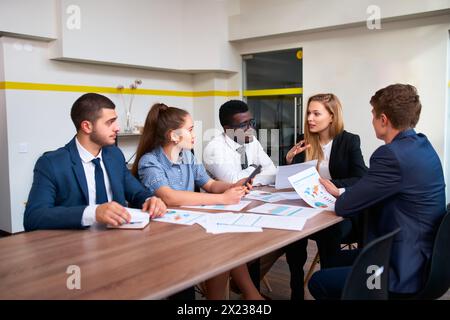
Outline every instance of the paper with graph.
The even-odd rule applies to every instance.
[[[315,208],[319,208],[334,211],[334,206],[336,198],[329,193],[327,191],[319,182],[319,174],[314,166],[289,177],[288,179],[295,190],[304,201],[310,205]]]
[[[215,210],[234,211],[240,211],[244,208],[249,204],[252,202],[250,201],[241,200],[238,204],[226,205],[201,205],[193,206],[183,205],[182,207],[197,209]]]
[[[267,203],[251,209],[247,212],[266,214],[278,216],[285,216],[302,217],[308,219],[316,215],[322,211],[322,209],[311,208],[281,204],[275,204]]]
[[[171,223],[185,225],[192,225],[200,221],[206,217],[205,213],[175,209],[169,209],[164,216],[153,219],[155,221]]]
[[[286,199],[276,193],[273,193],[264,191],[256,190],[251,190],[245,197],[246,199],[257,200],[265,202],[270,202],[268,203],[277,202],[282,200]]]
[[[208,232],[218,234],[216,233],[231,232],[260,232],[264,228],[280,229],[285,230],[302,231],[307,219],[303,217],[282,217],[266,215],[256,214],[223,213],[222,213],[218,214],[209,214],[206,219],[207,220],[200,223]]]

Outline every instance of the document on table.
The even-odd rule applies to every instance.
[[[198,209],[215,210],[234,211],[240,211],[244,208],[249,204],[252,202],[250,201],[241,200],[238,204],[228,205],[210,205],[190,206],[182,206],[182,207]]]
[[[254,214],[242,214],[224,213],[222,214],[209,214],[206,220],[201,223],[201,224],[207,231],[212,233],[235,232],[257,232],[263,230],[258,230],[258,228],[268,228],[299,231],[302,230],[305,224],[307,219],[303,217],[282,217]]]
[[[317,163],[317,160],[313,160],[307,162],[289,165],[283,166],[279,166],[278,168],[276,177],[275,182],[275,188],[277,189],[292,188],[291,184],[287,178],[291,176],[312,167],[316,167]]]
[[[130,222],[119,226],[107,225],[108,228],[123,229],[142,229],[146,227],[150,222],[150,216],[148,212],[144,212],[139,209],[130,208],[126,208],[126,209],[129,213],[131,217]]]
[[[293,191],[289,192],[277,192],[276,194],[285,199],[286,200],[296,200],[301,199],[297,192]]]
[[[266,192],[267,191],[252,190],[250,193],[245,196],[246,199],[257,200],[271,203],[280,201],[286,199],[276,193]]]
[[[247,225],[234,223],[240,218],[241,214],[235,214],[230,212],[228,213],[220,213],[212,214],[214,213],[207,214],[206,218],[198,222],[198,224],[205,228],[208,233],[218,234],[223,233],[251,232],[261,232],[263,231],[261,227]]]
[[[310,208],[303,207],[299,206],[286,205],[282,204],[270,204],[268,203],[251,209],[247,212],[267,214],[278,216],[285,216],[304,217],[306,220],[316,215],[322,211],[322,209]]]
[[[315,208],[321,208],[327,210],[334,210],[334,206],[336,199],[335,197],[328,193],[326,189],[320,184],[319,179],[320,176],[315,167],[311,167],[288,178],[294,188],[301,198],[310,205]]]
[[[168,209],[167,213],[164,216],[153,219],[155,221],[171,223],[185,225],[192,225],[200,221],[205,218],[206,214],[192,211],[181,210],[177,209]]]

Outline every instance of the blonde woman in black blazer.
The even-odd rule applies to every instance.
[[[317,168],[321,176],[331,180],[337,187],[341,188],[350,186],[357,182],[367,171],[360,148],[360,141],[359,136],[348,132],[344,130],[342,109],[339,99],[333,94],[318,94],[309,98],[305,115],[304,135],[299,137],[299,142],[290,149],[286,156],[286,164],[299,163],[312,160],[318,160]],[[340,248],[341,241],[350,233],[353,224],[348,220],[327,229],[310,237],[316,241],[319,249],[321,268],[334,266],[333,258]],[[307,258],[307,239],[303,239],[285,247],[286,257],[291,274],[291,299],[304,299],[303,281],[304,275],[303,266]]]

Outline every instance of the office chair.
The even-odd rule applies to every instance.
[[[441,222],[435,238],[430,267],[427,279],[424,288],[411,298],[409,299],[420,300],[430,300],[437,299],[446,293],[450,286],[450,252],[449,248],[450,240],[450,202],[447,206],[447,212]]]
[[[388,285],[389,265],[392,243],[395,236],[400,230],[399,228],[373,241],[363,248],[353,264],[350,273],[347,277],[341,298],[343,300],[388,300]],[[372,282],[369,277],[375,277]],[[374,266],[372,270],[370,266]]]

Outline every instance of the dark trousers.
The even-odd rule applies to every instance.
[[[316,241],[318,248],[320,258],[321,268],[326,268],[333,267],[339,253],[341,244],[350,232],[352,228],[352,224],[350,220],[345,220],[340,223],[332,226],[315,234],[310,236],[310,238]],[[285,247],[286,259],[289,267],[290,273],[291,300],[304,300],[304,274],[303,267],[307,259],[307,244],[308,239],[301,239]]]
[[[308,288],[313,297],[317,300],[337,300],[341,298],[346,280],[350,273],[352,265],[360,251],[361,250],[344,250],[339,253],[339,255],[334,257],[333,261],[329,261],[336,267],[321,270],[313,274],[308,284]],[[415,293],[399,293],[389,292],[389,300],[399,300],[410,299],[415,296]]]
[[[308,288],[312,296],[317,300],[337,300],[341,298],[345,282],[351,270],[351,266],[359,253],[359,250],[342,250],[341,252],[333,256],[329,261],[329,268],[321,270],[313,274],[308,284]]]

